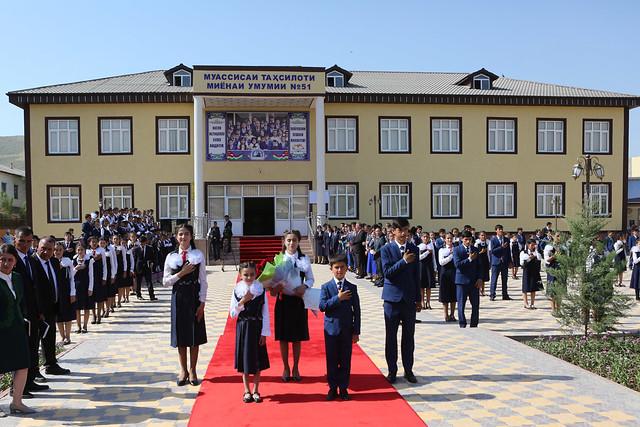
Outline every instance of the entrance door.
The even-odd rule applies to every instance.
[[[274,203],[274,198],[270,197],[243,197],[244,207],[244,218],[243,235],[254,235],[273,236],[275,232]]]

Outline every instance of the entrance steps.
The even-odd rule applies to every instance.
[[[238,237],[233,237],[231,241],[231,252],[227,253],[221,250],[221,259],[216,261],[212,260],[212,252],[209,250],[209,265],[220,265],[229,266],[233,268],[241,262],[248,261],[259,261],[266,258],[271,258],[282,250],[282,236],[240,236]],[[305,235],[299,245],[303,253],[311,258],[313,257],[312,250],[312,244]]]

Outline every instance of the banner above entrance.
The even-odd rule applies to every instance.
[[[193,73],[193,88],[194,94],[248,95],[309,96],[325,95],[325,69],[321,67],[253,67],[194,66]]]

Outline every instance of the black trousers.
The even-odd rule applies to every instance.
[[[363,252],[357,251],[359,252],[354,252],[356,269],[356,272],[358,276],[365,276],[366,274],[366,256],[364,252]]]
[[[210,249],[212,253],[214,261],[220,259],[220,242],[216,240],[211,240],[210,243]]]
[[[338,388],[345,390],[348,388],[351,368],[352,342],[353,331],[350,329],[342,329],[340,334],[335,336],[329,335],[326,331],[324,332],[326,356],[327,376],[329,387],[333,389]]]
[[[147,283],[147,287],[148,293],[150,298],[155,298],[154,288],[152,278],[152,274],[150,269],[146,268],[141,272],[136,274],[136,295],[141,298],[141,287],[143,279],[145,279]]]
[[[415,344],[414,340],[416,313],[416,306],[403,300],[399,302],[394,302],[384,301],[385,333],[385,356],[390,374],[396,374],[398,369],[397,362],[398,355],[397,334],[399,326],[402,325],[401,342],[401,354],[403,366],[405,373],[412,372],[414,357],[414,350]]]
[[[504,298],[508,296],[508,289],[507,285],[508,275],[508,265],[504,264],[499,265],[491,265],[490,290],[490,297],[496,298],[496,292],[498,276],[499,274],[501,278],[502,290],[502,297]]]
[[[30,318],[31,326],[27,328],[30,362],[28,371],[26,384],[32,384],[39,370],[39,349],[40,339],[39,332],[40,320],[37,318]]]
[[[41,338],[42,347],[44,355],[45,361],[44,365],[48,367],[57,365],[56,352],[55,353],[56,331],[56,315],[54,314],[45,315],[44,321],[49,325],[49,328],[46,335]]]

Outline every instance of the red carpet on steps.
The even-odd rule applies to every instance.
[[[327,386],[322,313],[315,317],[310,311],[309,316],[310,341],[303,343],[300,370],[303,378],[301,383],[283,383],[281,377],[283,366],[281,361],[278,342],[274,342],[273,335],[267,340],[271,368],[262,372],[260,387],[263,403],[242,403],[243,389],[241,375],[233,369],[235,342],[235,319],[228,318],[224,333],[219,340],[204,378],[189,421],[189,427],[220,426],[301,426],[305,427],[342,425],[357,426],[421,426],[426,425],[392,386],[387,383],[383,375],[358,345],[354,344],[350,390],[352,401],[326,401]],[[270,298],[272,318],[274,298]],[[363,333],[380,333],[380,331],[368,331]]]
[[[273,258],[274,255],[282,250],[282,237],[278,236],[268,237],[270,236],[260,237],[249,237],[243,236],[239,238],[240,262],[249,261],[257,261],[269,258]]]

